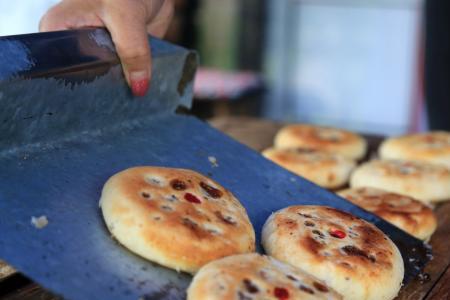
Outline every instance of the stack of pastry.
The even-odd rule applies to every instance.
[[[305,178],[325,188],[334,189],[344,186],[348,182],[351,172],[356,165],[356,161],[364,157],[367,148],[367,144],[364,138],[357,134],[345,130],[327,127],[302,124],[294,124],[282,128],[277,134],[274,141],[274,147],[263,151],[263,155],[269,159],[292,172]]]
[[[368,144],[360,135],[341,129],[303,124],[294,124],[282,128],[275,137],[274,147],[263,151],[263,155],[281,166],[323,187],[335,190],[348,184],[351,188],[338,192],[339,195],[386,220],[419,239],[428,240],[437,227],[437,221],[432,209],[432,203],[450,200],[450,134],[442,131],[402,136],[386,139],[379,148],[379,158],[357,165],[366,154]]]
[[[407,232],[420,239],[428,240],[436,228],[437,224],[436,218],[431,209],[435,203],[450,200],[450,133],[441,131],[400,136],[386,139],[379,148],[379,159],[373,160],[360,165],[351,175],[350,185],[352,189],[340,192],[340,195],[387,220]]]

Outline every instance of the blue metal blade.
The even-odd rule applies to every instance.
[[[372,222],[389,235],[401,250],[406,265],[406,279],[411,279],[427,261],[427,250],[422,243],[387,223],[329,192],[273,164],[255,152],[192,117],[176,115],[172,112],[181,104],[189,105],[192,95],[192,76],[189,72],[190,51],[154,41],[163,49],[153,58],[156,66],[152,92],[144,99],[134,99],[129,94],[118,67],[109,67],[106,72],[88,82],[67,84],[73,77],[49,69],[39,72],[50,78],[33,77],[33,66],[16,77],[6,76],[0,83],[0,117],[0,257],[48,289],[69,299],[183,299],[191,277],[159,266],[134,255],[113,240],[105,226],[98,207],[98,202],[103,184],[112,175],[126,168],[142,165],[162,166],[192,169],[212,177],[234,193],[246,208],[256,231],[259,252],[261,227],[271,212],[293,204],[322,204],[342,209]],[[47,216],[49,225],[40,230],[31,225],[31,216]],[[216,157],[219,166],[214,168],[208,160],[209,155]],[[37,62],[31,51],[26,58]],[[100,63],[87,68],[96,71]],[[87,70],[76,73],[82,79]],[[64,80],[55,79],[55,73],[61,76]]]

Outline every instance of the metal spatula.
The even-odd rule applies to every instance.
[[[258,246],[262,225],[271,212],[293,204],[313,204],[328,205],[350,212],[375,224],[392,238],[401,251],[406,265],[406,281],[415,276],[427,261],[427,251],[422,242],[329,192],[271,163],[255,152],[217,131],[195,118],[176,114],[176,109],[181,106],[189,107],[192,99],[192,86],[197,60],[195,53],[155,39],[150,40],[153,52],[153,76],[150,93],[142,99],[132,97],[125,82],[109,34],[99,29],[33,34],[0,38],[0,257],[34,280],[55,293],[71,299],[183,299],[191,277],[149,262],[131,253],[112,239],[104,224],[98,206],[98,202],[103,184],[112,175],[126,168],[143,165],[189,168],[210,176],[234,193],[246,208],[256,231]],[[31,224],[31,217],[47,216],[48,225],[40,230]],[[217,161],[218,166],[208,160],[212,155]]]

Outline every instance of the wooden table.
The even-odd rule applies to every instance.
[[[424,278],[417,278],[407,285],[403,287],[397,299],[400,300],[418,300],[422,299],[433,300],[443,300],[450,299],[450,202],[438,205],[435,210],[438,220],[438,228],[432,237],[430,243],[433,250],[433,260],[426,265],[424,272],[429,275]],[[273,136],[282,125],[269,121],[259,119],[240,117],[228,117],[210,120],[210,124],[241,142],[258,151],[260,151],[272,145]],[[13,270],[4,263],[0,261],[0,299],[15,300],[15,299],[32,300],[58,299],[58,297],[43,289]],[[371,151],[374,153],[381,139],[371,138],[369,141]]]

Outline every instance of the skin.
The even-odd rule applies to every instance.
[[[148,89],[151,76],[151,62],[150,49],[147,38],[147,34],[162,38],[165,34],[170,24],[174,10],[173,0],[64,0],[48,10],[41,20],[39,27],[40,31],[53,31],[87,27],[105,27],[109,30],[122,64],[125,77],[132,91],[135,96],[144,96]]]

